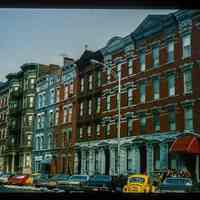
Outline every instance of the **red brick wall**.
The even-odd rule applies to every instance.
[[[160,114],[160,132],[165,132],[169,131],[168,120],[168,113],[162,113],[164,114]]]
[[[200,31],[198,27],[197,29],[196,23],[199,23],[200,19],[198,18],[194,20],[193,19],[192,26],[192,58],[195,59],[199,59],[200,57],[200,43],[198,42],[199,40]]]

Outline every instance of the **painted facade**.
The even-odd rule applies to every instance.
[[[115,37],[110,40],[105,47],[101,49],[107,69],[102,64],[102,83],[101,88],[102,92],[101,103],[101,122],[99,139],[95,139],[96,134],[96,130],[90,132],[93,138],[91,142],[86,129],[81,139],[78,133],[79,140],[76,144],[77,152],[77,159],[80,159],[76,172],[83,174],[104,174],[117,175],[117,163],[120,162],[120,174],[127,174],[135,172],[151,174],[155,171],[159,171],[169,168],[180,169],[187,166],[194,176],[199,174],[199,168],[198,155],[186,155],[172,154],[168,151],[171,145],[176,138],[189,134],[199,137],[199,117],[196,111],[199,109],[199,70],[200,47],[197,41],[197,36],[200,32],[199,25],[200,13],[196,11],[183,10],[167,15],[149,15],[138,27],[134,32],[123,38],[119,37]],[[121,75],[121,93],[120,97],[121,103],[120,107],[121,115],[120,156],[117,155],[117,131],[118,115],[117,104],[118,80],[115,75]],[[89,68],[85,63],[85,68]],[[191,163],[186,162],[190,159]],[[80,151],[81,156],[78,155]]]

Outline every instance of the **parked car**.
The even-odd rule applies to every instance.
[[[56,175],[50,178],[48,181],[47,187],[50,188],[54,188],[58,186],[58,183],[60,185],[64,183],[66,183],[66,181],[68,181],[70,176],[68,176],[64,174],[59,174],[57,175]]]
[[[97,176],[90,177],[90,178],[87,185],[88,190],[97,191],[112,191],[112,178],[111,176],[103,175],[95,175]]]
[[[152,185],[154,184],[152,184],[149,176],[141,174],[135,174],[137,175],[132,175],[128,177],[128,179],[127,183],[123,188],[123,192],[126,193],[146,193],[155,192],[155,186]]]
[[[14,177],[14,174],[8,173],[1,175],[0,178],[0,184],[7,184],[9,180],[13,175]]]
[[[163,193],[174,192],[191,192],[192,190],[193,183],[191,178],[179,177],[168,177],[162,182],[164,183],[161,183],[159,188],[159,192]]]
[[[16,176],[12,176],[8,181],[8,184],[15,185],[31,185],[32,183],[32,179],[30,175],[14,175]]]
[[[69,179],[66,183],[65,187],[63,189],[68,192],[69,190],[70,192],[77,191],[75,192],[80,191],[78,192],[82,191],[85,191],[85,188],[84,188],[87,184],[89,180],[89,176],[87,175],[74,175],[69,178]]]
[[[36,187],[47,187],[48,183],[49,176],[47,175],[49,174],[40,174],[42,175],[38,175],[38,177],[33,180],[33,185]]]

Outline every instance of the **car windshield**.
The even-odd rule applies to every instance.
[[[179,184],[184,185],[188,183],[192,184],[192,183],[191,179],[185,178],[168,178],[166,179],[165,179],[164,183],[171,184]]]
[[[87,176],[73,176],[69,178],[71,179],[69,180],[77,181],[75,180],[80,181],[84,180],[82,181],[87,180]]]
[[[131,183],[144,183],[145,181],[145,179],[140,177],[130,177],[132,178],[128,178],[128,182]]]

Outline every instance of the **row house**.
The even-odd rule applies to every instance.
[[[63,137],[62,141],[64,142],[60,157],[64,158],[63,159],[63,169],[65,174],[71,175],[75,172],[73,172],[74,166],[74,145],[76,140],[76,136],[77,128],[76,130],[77,110],[76,93],[77,89],[76,74],[76,67],[75,62],[73,59],[65,57],[64,59],[64,63],[62,81],[62,93],[63,93],[61,101],[61,109],[60,116],[62,120],[61,121],[61,132],[63,133]]]
[[[7,121],[8,107],[9,91],[8,87],[8,83],[6,82],[0,82],[0,171],[4,171],[5,173],[5,153],[7,142],[7,133],[8,125]]]
[[[57,85],[55,85],[55,92],[56,96],[55,109],[54,140],[55,150],[54,165],[55,169],[54,173],[59,174],[57,173],[73,174],[73,152],[72,139],[74,134],[75,128],[75,92],[76,88],[75,79],[75,67],[73,58],[64,57],[64,65],[62,69],[62,75]]]
[[[55,105],[55,98],[56,100],[55,91],[55,86],[60,80],[59,78],[61,74],[61,68],[57,67],[55,70],[50,73],[43,76],[37,80],[36,85],[36,91],[35,114],[35,120],[33,132],[33,136],[32,163],[32,171],[35,173],[43,172],[44,173],[51,173],[53,169],[52,168],[51,163],[53,159],[54,153],[54,127]]]
[[[20,71],[16,73],[11,73],[7,75],[8,82],[9,86],[9,94],[8,125],[8,129],[7,134],[8,136],[6,152],[6,171],[8,172],[17,173],[15,172],[28,174],[32,173],[32,140],[34,120],[35,106],[36,80],[40,77],[52,70],[56,66],[50,65],[45,65],[34,63],[27,63],[22,65]]]
[[[75,140],[74,136],[76,131],[75,127],[76,123],[75,100],[75,93],[76,89],[75,78],[75,70],[74,59],[64,57],[64,66],[53,73],[42,77],[37,81],[36,90],[37,88],[36,97],[36,108],[35,113],[36,119],[34,128],[33,147],[33,153],[32,168],[34,172],[39,172],[51,174],[56,174],[60,173],[71,174],[73,173],[73,163],[74,159],[73,152],[73,144]]]
[[[101,105],[101,66],[94,65],[90,60],[96,60],[101,62],[103,61],[103,57],[100,51],[94,52],[87,50],[85,51],[78,61],[76,62],[77,66],[76,68],[77,76],[77,135],[75,149],[74,174],[90,174],[90,175],[94,174],[94,169],[92,172],[91,164],[88,162],[93,162],[94,167],[96,162],[94,161],[98,162],[98,158],[95,160],[93,158],[93,154],[95,154],[95,148],[93,148],[89,152],[90,145],[93,140],[97,140],[100,136],[101,116],[100,103]],[[88,147],[83,150],[78,143],[82,144],[83,143]]]
[[[199,82],[198,78],[200,71],[199,67],[200,47],[197,41],[200,33],[200,29],[199,25],[200,15],[199,11],[182,10],[166,15],[150,15],[138,26],[134,32],[123,38],[119,37],[114,37],[109,41],[105,47],[100,50],[104,58],[104,63],[97,62],[96,66],[101,66],[101,79],[102,83],[101,88],[101,121],[100,126],[92,131],[86,128],[81,136],[80,128],[78,134],[79,140],[76,145],[77,153],[81,152],[79,168],[82,168],[76,173],[98,174],[96,173],[114,175],[118,174],[118,166],[119,164],[120,174],[139,173],[146,173],[150,175],[155,171],[164,170],[168,168],[181,169],[185,167],[199,180],[199,143],[200,119],[198,114],[200,97]],[[120,141],[118,140],[117,135],[119,121],[120,123]],[[119,75],[120,77],[120,96],[117,96],[119,91]],[[117,145],[120,145],[120,154],[118,154]],[[82,67],[90,69],[85,63]],[[117,108],[120,102],[120,110]]]

